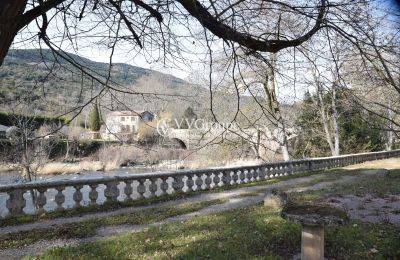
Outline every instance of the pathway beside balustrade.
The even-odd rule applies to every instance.
[[[92,178],[74,180],[42,181],[5,185],[0,185],[0,217],[12,217],[27,214],[39,214],[55,210],[64,210],[68,208],[100,204],[106,202],[125,201],[169,195],[178,192],[184,192],[206,190],[210,190],[214,188],[261,181],[291,175],[361,163],[367,161],[396,157],[400,156],[400,150],[347,155],[334,157],[317,158],[284,162],[267,163],[253,166],[247,166],[228,168],[215,168],[169,172],[134,174],[119,176]],[[35,203],[33,203],[32,194],[35,194]]]

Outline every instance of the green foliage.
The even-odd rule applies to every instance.
[[[89,116],[90,127],[92,131],[99,131],[101,126],[101,120],[99,111],[98,107],[97,102],[94,104]]]
[[[183,119],[182,123],[181,128],[186,129],[188,129],[190,124],[197,119],[197,116],[192,107],[187,107],[184,112],[183,115]]]
[[[382,118],[363,110],[356,106],[354,106],[349,109],[343,112],[341,117],[339,117],[339,123],[341,131],[340,135],[342,143],[341,146],[343,153],[353,153],[362,152],[377,151],[382,150],[384,145],[383,142],[381,132],[379,129],[379,125],[382,125]]]
[[[62,124],[66,122],[66,119],[62,117],[51,117],[41,116],[25,115],[10,113],[0,112],[0,124],[8,126],[12,126],[17,124],[17,122],[22,120],[25,121],[31,122],[31,123],[35,128],[39,128],[41,126],[45,124]]]
[[[355,104],[348,101],[346,96],[350,90],[341,89],[337,91],[336,101],[337,100],[338,121],[340,137],[340,150],[341,154],[357,153],[361,152],[376,151],[383,149],[384,144],[379,126],[382,122],[381,118],[364,110]],[[317,106],[314,101],[318,97],[307,92],[304,97],[299,116],[296,123],[301,129],[300,143],[295,151],[295,157],[299,158],[304,157],[330,156],[331,152],[327,141],[321,120],[321,116]],[[326,93],[323,97],[328,118],[332,116],[331,97],[331,93]]]

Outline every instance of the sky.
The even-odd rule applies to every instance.
[[[207,62],[206,48],[199,42],[193,41],[193,45],[187,42],[182,44],[191,52],[184,53],[187,63],[182,63],[179,59],[175,59],[174,63],[158,61],[151,62],[142,55],[142,51],[133,54],[131,46],[125,44],[119,44],[113,55],[113,63],[125,63],[136,66],[156,70],[165,73],[174,75],[179,78],[187,80],[192,83],[198,83],[193,80],[198,77],[194,74],[198,73],[200,78],[207,72],[207,64],[204,63],[205,59]],[[110,60],[110,54],[111,50],[104,45],[99,45],[89,38],[82,41],[78,44],[69,42],[64,40],[62,44],[63,49],[97,62],[104,62],[108,63]],[[12,47],[15,48],[38,48],[37,35],[38,30],[36,23],[31,23],[28,27],[18,35]],[[56,37],[60,37],[57,23],[52,23],[53,27],[50,26],[48,30],[49,37],[55,37],[53,42],[57,42]],[[381,1],[383,6],[395,8],[399,8],[399,1],[393,0],[386,0]],[[301,89],[298,93],[294,93],[294,96],[301,96],[305,90]],[[91,26],[90,21],[82,21],[82,23],[87,23],[87,26]],[[154,57],[157,56],[158,50],[154,50]],[[291,88],[287,94],[294,91]],[[32,38],[32,40],[25,40]],[[150,50],[150,56],[152,54]]]

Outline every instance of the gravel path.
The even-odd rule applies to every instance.
[[[227,199],[228,201],[223,204],[213,205],[191,213],[169,218],[159,222],[145,225],[126,225],[108,226],[97,229],[95,236],[87,238],[61,239],[57,239],[49,241],[41,241],[24,247],[16,248],[0,249],[0,259],[19,259],[28,255],[34,255],[51,248],[60,246],[75,245],[96,241],[128,232],[137,232],[145,230],[151,227],[157,227],[169,223],[188,220],[196,216],[202,216],[212,214],[256,204],[262,202],[265,196],[265,191],[276,188],[294,185],[304,183],[323,177],[327,176],[327,174],[312,175],[314,176],[296,178],[272,184],[241,188],[215,193],[204,193],[186,199],[164,202],[148,206],[125,208],[110,212],[95,213],[77,217],[52,219],[53,220],[44,220],[34,223],[17,226],[4,227],[0,228],[0,235],[24,231],[35,231],[35,229],[47,229],[64,224],[85,221],[109,216],[113,216],[135,212],[156,207],[178,205],[188,203],[194,203],[217,199]],[[334,181],[321,182],[311,186],[306,187],[289,189],[288,192],[297,192],[309,190],[316,190],[324,188],[334,184],[351,181],[357,178],[357,176],[345,176]],[[238,195],[250,192],[259,192],[259,196],[251,196],[243,197]],[[376,170],[375,173],[380,173],[380,170]]]

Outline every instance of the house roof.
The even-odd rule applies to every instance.
[[[134,111],[113,111],[108,114],[108,116],[137,116],[141,115],[146,112],[153,114],[152,112],[145,110],[138,110]]]

